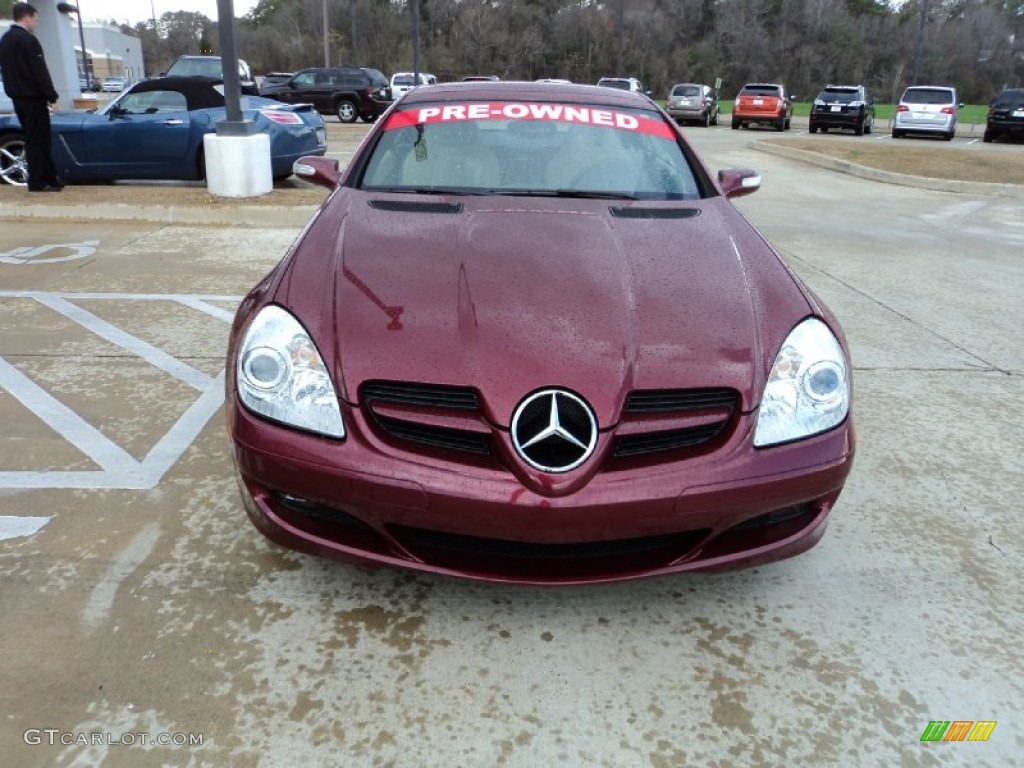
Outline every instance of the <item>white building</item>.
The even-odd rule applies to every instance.
[[[99,81],[108,76],[125,76],[131,81],[142,80],[145,76],[141,39],[122,33],[118,27],[94,22],[88,22],[82,24],[87,56],[93,74]],[[74,49],[80,70],[84,72],[82,65],[80,45],[76,42]],[[76,41],[78,40],[77,20],[71,19]]]
[[[36,34],[42,44],[48,67],[61,99],[60,104],[61,109],[70,109],[74,98],[79,95],[78,73],[84,73],[77,16],[58,13],[53,5],[35,3],[40,21]],[[144,79],[145,74],[141,42],[140,38],[124,34],[115,26],[89,22],[83,24],[82,30],[85,41],[87,55],[94,77],[101,81],[105,76],[116,75],[125,76],[131,81]],[[9,19],[0,18],[0,35],[5,34],[13,22]]]

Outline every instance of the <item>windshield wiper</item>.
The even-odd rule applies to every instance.
[[[586,199],[639,200],[637,196],[621,192],[576,190],[566,189],[558,189],[556,190],[493,190],[492,194],[512,196],[542,197],[577,198]]]
[[[459,188],[419,187],[374,187],[362,187],[363,191],[370,192],[398,193],[409,194],[427,194],[450,195],[479,196],[493,194],[488,191],[470,190]]]

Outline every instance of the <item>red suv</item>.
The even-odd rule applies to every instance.
[[[731,125],[732,129],[747,127],[751,124],[767,124],[773,126],[779,132],[790,128],[793,109],[793,99],[782,84],[747,83],[741,90],[734,103]]]

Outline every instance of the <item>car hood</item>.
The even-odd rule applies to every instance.
[[[340,379],[343,396],[352,403],[366,380],[386,380],[471,386],[480,390],[486,417],[506,427],[519,400],[539,387],[558,386],[573,390],[590,402],[603,428],[617,423],[627,393],[639,389],[730,387],[739,391],[744,410],[757,406],[766,374],[785,335],[810,311],[807,297],[775,253],[724,197],[670,204],[626,203],[627,208],[674,218],[627,218],[612,214],[615,202],[499,197],[464,197],[459,212],[441,212],[437,198],[400,198],[342,189],[331,199],[292,261],[275,299],[299,313]],[[433,201],[435,209],[424,208],[423,199]]]

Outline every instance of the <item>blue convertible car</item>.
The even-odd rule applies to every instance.
[[[216,124],[227,118],[221,81],[204,78],[167,77],[139,82],[97,113],[59,113],[52,116],[53,154],[61,178],[69,183],[125,179],[204,179],[203,135],[216,132]],[[322,119],[311,105],[291,105],[264,98],[248,96],[242,99],[243,118],[254,121],[259,131],[269,134],[273,178],[278,179],[291,175],[293,161],[304,155],[323,155],[326,150],[326,134]],[[0,182],[24,186],[27,180],[23,132],[15,115],[1,115],[0,120]]]

